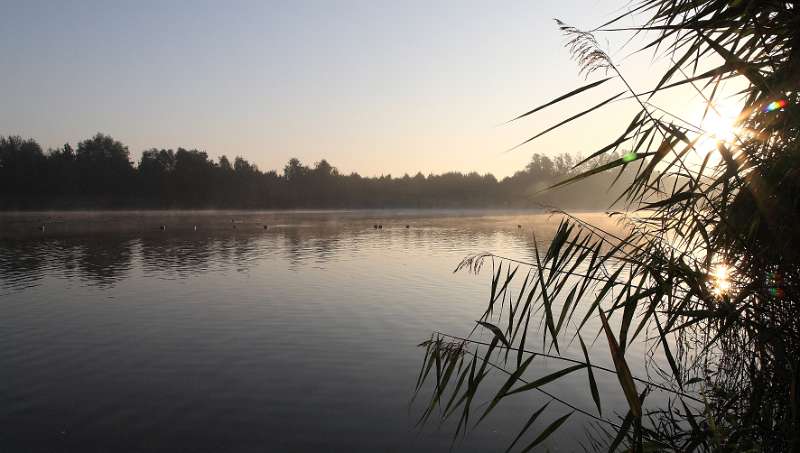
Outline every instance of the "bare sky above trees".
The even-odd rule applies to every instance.
[[[279,168],[292,156],[311,163],[326,157],[344,172],[357,171],[363,175],[471,171],[507,176],[525,165],[536,151],[550,156],[563,152],[590,154],[596,145],[620,132],[608,128],[615,111],[623,114],[630,107],[621,102],[602,118],[579,120],[571,131],[559,131],[514,152],[503,151],[552,124],[552,119],[580,109],[578,104],[561,106],[546,114],[507,127],[499,124],[536,105],[583,83],[552,19],[557,17],[581,27],[596,25],[621,11],[624,0],[587,0],[487,2],[426,1],[214,2],[42,2],[5,1],[0,19],[0,52],[4,61],[0,77],[0,134],[34,137],[46,148],[72,143],[100,131],[126,143],[136,161],[144,149],[186,147],[206,150],[210,157],[241,155],[264,169]],[[617,52],[623,70],[639,81],[647,75],[647,58],[623,60],[627,52]],[[609,96],[617,87],[587,95],[580,106]],[[611,52],[619,50],[619,43],[610,42]]]

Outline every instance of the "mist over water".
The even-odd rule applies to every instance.
[[[148,212],[0,214],[0,370],[0,426],[10,427],[0,437],[0,451],[448,451],[455,426],[413,428],[422,405],[409,406],[423,353],[415,346],[436,330],[466,336],[486,306],[491,267],[478,276],[451,272],[466,254],[483,251],[524,259],[532,258],[534,229],[543,248],[559,219],[528,212],[469,211]],[[495,451],[515,436],[521,420],[543,402],[534,394],[511,398],[463,442],[458,442],[456,451]],[[574,375],[552,386],[554,391],[586,408],[593,407],[582,376]],[[567,424],[549,448],[568,451],[578,448],[573,437],[581,427]],[[598,376],[598,384],[607,389],[616,388],[613,376]],[[538,361],[542,373],[560,368],[562,364]]]

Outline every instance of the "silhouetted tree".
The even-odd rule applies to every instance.
[[[14,198],[24,198],[33,202],[41,196],[42,192],[40,183],[45,175],[45,157],[40,146],[32,139],[25,140],[18,136],[0,137],[0,189],[3,195],[5,205],[10,204]],[[23,203],[22,207],[27,206]]]
[[[134,170],[129,158],[128,148],[120,142],[109,136],[98,133],[92,138],[79,142],[76,151],[76,161],[79,178],[80,191],[84,195],[99,200],[103,203],[119,204],[130,189]]]
[[[309,168],[294,157],[288,161],[281,175],[274,171],[262,172],[257,166],[238,156],[231,160],[223,154],[215,164],[204,151],[193,149],[148,149],[143,152],[136,167],[131,164],[128,148],[110,136],[98,134],[79,143],[75,151],[69,144],[44,153],[34,140],[24,140],[18,136],[0,137],[0,186],[3,196],[0,209],[62,208],[308,208],[475,207],[486,206],[529,207],[538,202],[556,203],[566,201],[570,207],[605,207],[612,198],[603,191],[592,191],[596,196],[587,198],[574,188],[564,189],[555,196],[540,197],[537,190],[572,172],[579,158],[564,153],[553,158],[535,153],[526,168],[500,181],[490,174],[450,172],[439,175],[407,174],[397,178],[388,174],[375,177],[363,177],[356,173],[344,175],[324,158]],[[608,184],[606,177],[599,184]]]

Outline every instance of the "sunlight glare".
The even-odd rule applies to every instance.
[[[735,126],[741,110],[737,104],[733,103],[715,103],[713,108],[709,108],[704,117],[699,122],[702,133],[697,142],[695,148],[698,156],[702,159],[709,155],[711,165],[721,162],[721,158],[717,152],[718,142],[729,144],[733,143],[743,135],[743,129]],[[705,106],[699,111],[698,115],[700,118],[704,114]]]
[[[740,131],[735,125],[737,119],[739,115],[739,109],[734,105],[718,103],[714,105],[714,109],[710,109],[701,123],[701,129],[715,142],[720,140],[727,143],[733,142]]]
[[[712,291],[715,296],[720,297],[726,294],[731,289],[730,274],[731,270],[729,266],[725,264],[718,264],[713,270],[711,282],[712,284]]]

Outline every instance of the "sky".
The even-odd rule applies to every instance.
[[[281,169],[292,156],[309,165],[324,158],[345,173],[357,172],[363,175],[434,173],[453,171],[492,173],[501,178],[521,169],[535,152],[551,156],[563,152],[589,154],[617,136],[633,106],[621,104],[511,152],[507,150],[537,132],[620,90],[620,85],[606,87],[517,123],[502,124],[520,113],[585,83],[569,54],[553,17],[587,29],[620,13],[628,0],[424,1],[139,1],[123,2],[0,0],[0,134],[35,138],[44,148],[76,143],[101,131],[127,144],[135,161],[144,149],[185,147],[206,150],[211,157],[240,155],[264,169]],[[626,75],[643,86],[652,72],[648,58],[624,58],[629,48],[619,49],[622,37],[610,36],[608,45]]]

